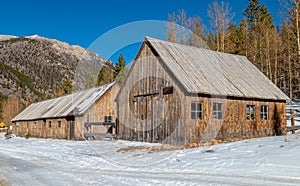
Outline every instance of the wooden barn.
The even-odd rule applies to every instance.
[[[68,95],[32,104],[12,120],[13,124],[13,132],[21,136],[25,136],[29,135],[34,137],[66,139],[78,140],[87,139],[98,139],[114,136],[116,131],[115,129],[116,111],[114,100],[120,86],[114,82],[100,87],[93,88]]]
[[[279,89],[245,57],[182,45],[146,37],[116,98],[118,123],[117,134],[120,139],[153,142],[159,142],[180,145],[192,142],[205,141],[213,139],[226,139],[240,137],[254,137],[274,135],[283,135],[286,130],[286,101],[288,97]]]

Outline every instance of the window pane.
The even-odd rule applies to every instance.
[[[254,105],[247,105],[246,110],[246,119],[249,120],[254,120],[254,109],[255,109]]]
[[[254,120],[254,113],[251,113],[251,120]]]
[[[213,111],[216,111],[217,107],[216,103],[213,103]]]
[[[217,119],[217,112],[213,112],[212,115],[213,119]]]
[[[202,105],[203,104],[199,103],[197,105],[197,111],[202,111]]]
[[[196,103],[191,103],[191,111],[196,111]]]
[[[218,112],[218,119],[222,119],[222,112]]]
[[[248,105],[246,108],[246,113],[249,114],[250,113],[250,109]]]
[[[220,102],[218,105],[218,111],[221,111],[222,109],[222,104]]]
[[[196,113],[195,112],[191,112],[191,119],[196,119]]]
[[[197,119],[202,119],[202,112],[197,112]]]

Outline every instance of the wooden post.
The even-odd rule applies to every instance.
[[[295,121],[293,116],[291,119],[292,133],[293,134],[295,134]],[[291,109],[291,115],[294,115],[294,109]]]

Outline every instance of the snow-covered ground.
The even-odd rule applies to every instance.
[[[41,139],[32,138],[28,139],[17,137],[5,140],[3,132],[0,137],[0,178],[11,185],[300,185],[300,137],[295,135],[285,136],[252,139],[207,147],[173,151],[164,151],[149,153],[145,150],[138,150],[125,152],[118,149],[130,146],[156,146],[161,144],[156,144],[122,141],[76,141]]]

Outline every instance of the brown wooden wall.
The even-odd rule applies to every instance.
[[[23,121],[14,123],[13,129],[13,133],[15,133],[22,137],[26,136],[28,133],[32,137],[50,138],[65,139],[70,139],[70,135],[69,121],[68,121],[64,118],[59,118],[57,119],[36,120],[34,121]],[[58,124],[59,120],[61,122],[61,126],[59,129]],[[51,122],[51,127],[49,127],[49,122]],[[36,124],[36,127],[34,127],[34,124]]]
[[[248,100],[244,100],[240,99],[236,100],[232,99],[224,99],[201,97],[186,97],[187,108],[186,113],[186,127],[190,129],[186,135],[190,137],[191,141],[204,141],[214,139],[228,139],[238,137],[256,137],[276,135],[283,135],[286,130],[286,106],[285,102],[275,102]],[[191,106],[190,106],[192,102],[201,102],[203,105],[203,120],[195,120],[190,118]],[[212,118],[212,108],[213,102],[222,103],[223,113],[223,119],[220,120]],[[255,105],[255,120],[246,120],[246,105]],[[260,106],[268,106],[268,120],[261,120],[260,115]]]
[[[118,135],[120,139],[131,140],[154,142],[159,142],[175,144],[182,144],[185,139],[184,122],[184,109],[182,106],[184,102],[184,96],[174,81],[164,69],[158,61],[147,45],[143,45],[143,48],[140,53],[137,61],[133,65],[130,70],[130,74],[125,81],[120,91],[117,99],[118,117],[119,122],[118,129]],[[172,94],[162,91],[167,87],[173,87],[173,92]]]
[[[110,128],[105,126],[94,126],[87,128],[84,126],[85,122],[104,122],[104,116],[112,116],[113,123],[116,119],[116,106],[114,100],[117,93],[120,85],[116,84],[108,90],[96,103],[87,110],[83,116],[79,117],[75,117],[74,126],[74,133],[72,139],[70,136],[70,122],[72,121],[67,121],[66,118],[60,118],[41,120],[43,119],[32,121],[23,121],[15,122],[13,126],[13,130],[12,132],[24,137],[28,134],[33,137],[49,138],[62,139],[66,139],[83,140],[84,138],[83,134],[86,132],[97,133],[105,133]],[[61,123],[61,128],[58,127],[58,121],[62,122]],[[49,121],[51,121],[51,127],[49,127]],[[36,128],[34,128],[34,123],[36,123]]]
[[[285,133],[286,124],[285,111],[286,106],[285,102],[249,100],[240,98],[213,98],[206,96],[186,96],[179,87],[171,76],[159,62],[146,44],[143,44],[137,59],[131,68],[128,76],[117,97],[117,104],[119,124],[117,133],[120,139],[142,141],[167,143],[176,145],[196,141],[205,141],[213,139],[228,139],[238,137],[254,137],[274,135],[281,135]],[[191,119],[191,102],[201,102],[203,105],[203,117],[201,120]],[[212,118],[212,106],[213,102],[222,103],[222,108],[223,118],[219,120]],[[252,121],[246,119],[246,105],[255,105],[255,119]],[[268,113],[269,119],[265,121],[260,120],[260,105],[268,106],[269,110]],[[163,87],[173,87],[173,93],[166,95],[163,94]]]
[[[76,120],[76,127],[75,131],[79,136],[79,134],[90,133],[107,133],[110,127],[108,126],[91,126],[87,128],[84,125],[85,122],[104,122],[105,116],[112,116],[112,122],[116,122],[116,107],[115,98],[119,90],[119,85],[115,84],[92,106],[94,107],[89,108],[82,117],[77,117]],[[115,134],[115,129],[114,127],[112,132]],[[92,138],[90,139],[99,139],[96,137]]]

